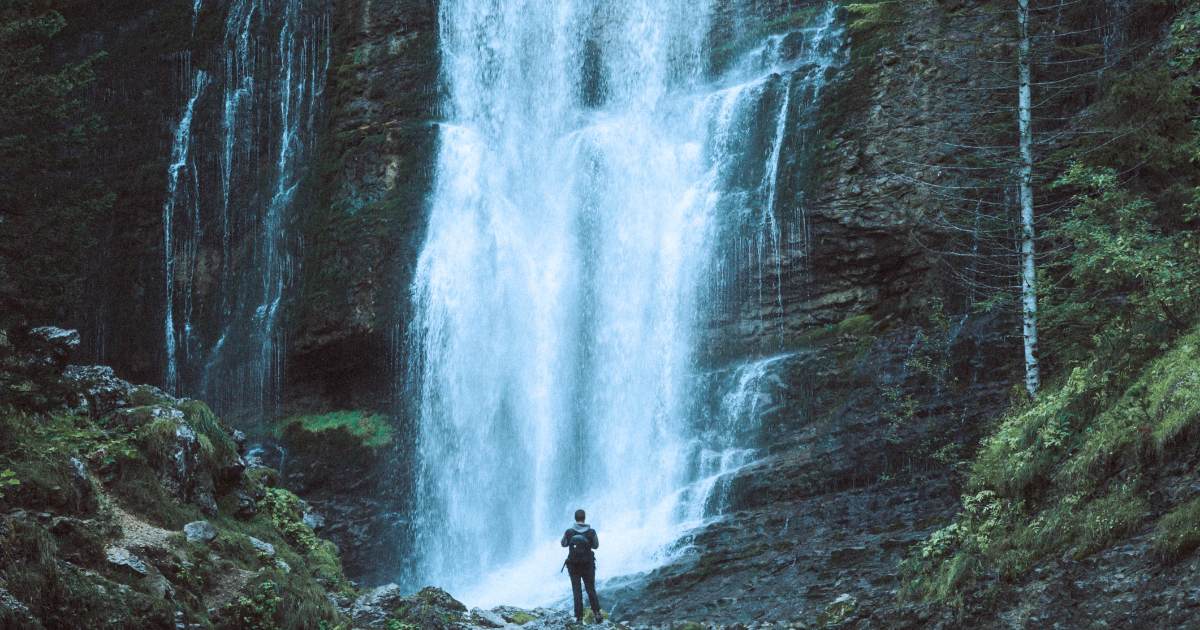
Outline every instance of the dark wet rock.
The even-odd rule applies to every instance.
[[[289,424],[283,431],[282,444],[288,455],[281,484],[305,499],[310,504],[313,524],[322,527],[321,535],[335,542],[342,551],[342,559],[348,576],[365,585],[377,585],[394,578],[396,568],[403,560],[399,547],[400,531],[404,521],[395,511],[398,497],[394,476],[387,474],[391,452],[389,445],[373,447],[343,428],[313,432],[304,429],[297,424]]]
[[[426,0],[398,0],[386,3],[354,0],[335,4],[334,57],[329,88],[329,131],[322,139],[320,162],[328,167],[316,199],[301,227],[304,243],[296,304],[295,330],[289,333],[288,390],[301,401],[342,408],[386,407],[391,391],[390,335],[397,316],[395,297],[404,293],[417,257],[436,148],[439,56],[437,49],[437,3]]]
[[[64,382],[62,374],[68,361],[78,348],[79,336],[77,331],[46,326],[35,328],[20,327],[0,332],[3,341],[0,345],[0,399],[20,409],[37,412],[48,411],[71,403],[74,397],[69,384]]]
[[[106,560],[110,564],[141,576],[149,575],[150,570],[147,564],[140,558],[129,550],[121,547],[110,547],[105,550]]]
[[[310,510],[303,513],[302,519],[303,523],[312,529],[317,532],[325,528],[326,522],[324,516],[314,511]]]
[[[50,326],[43,326],[30,329],[26,338],[30,350],[42,356],[47,363],[61,370],[65,366],[67,361],[80,346],[80,336],[78,331]]]
[[[241,488],[237,488],[233,494],[236,507],[235,514],[238,518],[245,519],[253,517],[258,512],[257,502],[256,498],[249,492]]]
[[[22,623],[29,623],[32,619],[31,611],[25,604],[18,600],[6,589],[0,586],[0,623],[3,627],[20,628]]]
[[[65,559],[80,566],[94,566],[107,556],[103,540],[111,534],[111,530],[95,520],[86,520],[68,516],[55,516],[50,521],[47,528],[57,542],[60,551]]]

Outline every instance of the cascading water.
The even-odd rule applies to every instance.
[[[164,388],[173,393],[178,389],[178,344],[174,318],[175,310],[174,286],[175,282],[174,216],[181,201],[190,202],[190,215],[195,216],[199,213],[197,194],[186,195],[180,187],[180,179],[189,172],[194,174],[195,166],[191,162],[192,125],[197,101],[207,86],[209,79],[204,70],[197,70],[191,80],[190,94],[174,132],[171,155],[167,176],[167,190],[162,213],[165,293],[164,320],[166,371],[164,378]],[[190,63],[186,63],[185,76],[190,75]]]
[[[725,429],[705,430],[693,403],[706,385],[696,358],[699,331],[722,298],[724,276],[766,259],[768,245],[778,261],[786,240],[777,186],[790,118],[806,116],[841,47],[832,7],[791,33],[763,36],[723,72],[713,72],[710,56],[715,1],[675,0],[567,1],[532,5],[474,0],[444,0],[439,11],[448,121],[443,127],[428,229],[414,281],[411,374],[419,395],[413,548],[418,556],[411,584],[437,583],[475,604],[545,602],[562,595],[554,578],[563,554],[556,543],[576,507],[587,507],[602,535],[602,577],[649,570],[665,559],[669,544],[708,515],[717,478],[735,470],[751,452]],[[728,255],[748,239],[758,239],[757,259]]]
[[[288,233],[296,195],[315,136],[331,51],[326,0],[233,0],[223,7],[224,30],[220,45],[194,83],[214,84],[207,97],[194,96],[188,103],[177,132],[168,177],[168,194],[163,216],[167,286],[165,315],[166,385],[182,393],[205,396],[220,412],[238,410],[261,414],[270,413],[279,397],[283,353],[279,322],[281,306],[293,269],[291,240]],[[193,187],[188,194],[188,222],[180,222],[179,149],[218,157],[214,160],[193,160],[185,165]],[[195,0],[193,19],[203,19],[201,0]]]

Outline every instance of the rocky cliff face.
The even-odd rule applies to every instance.
[[[903,600],[900,562],[958,509],[963,465],[999,413],[1008,408],[1019,342],[1011,316],[960,311],[965,292],[950,281],[958,259],[945,254],[948,225],[935,219],[975,200],[968,192],[978,185],[959,166],[972,141],[967,116],[997,106],[980,62],[1007,44],[1008,15],[985,3],[912,3],[852,37],[853,58],[825,105],[814,168],[793,175],[806,180],[791,184],[809,193],[804,206],[812,237],[783,264],[785,310],[772,299],[744,301],[737,315],[714,326],[714,342],[726,357],[776,343],[797,353],[780,363],[778,406],[767,411],[761,441],[769,456],[739,473],[731,485],[728,513],[682,542],[681,560],[611,590],[618,616],[638,622],[663,623],[684,609],[695,619],[717,624],[793,622],[808,627],[1083,627],[1088,624],[1179,623],[1194,605],[1193,560],[1160,563],[1149,559],[1154,534],[1146,527],[1095,556],[1048,558],[1004,592],[972,593],[965,609]],[[1168,464],[1149,492],[1153,498],[1182,496],[1178,464]],[[1138,27],[1164,37],[1163,15],[1151,15]]]
[[[330,128],[322,140],[318,201],[305,211],[301,230],[305,244],[302,279],[294,302],[289,394],[299,400],[316,393],[316,398],[342,406],[386,408],[394,374],[389,357],[405,315],[405,298],[422,232],[426,194],[430,185],[436,130],[433,120],[437,99],[436,3],[431,0],[392,2],[357,0],[337,4],[334,31],[335,58],[330,79]]]
[[[55,52],[68,59],[81,59],[103,50],[106,56],[97,66],[97,82],[86,101],[103,120],[102,152],[86,160],[115,195],[115,203],[100,232],[102,259],[94,262],[103,271],[101,283],[89,292],[85,321],[58,323],[78,326],[83,338],[83,352],[94,361],[118,364],[123,372],[138,381],[159,382],[162,371],[161,330],[145,324],[162,318],[161,237],[161,211],[165,189],[165,175],[171,151],[171,126],[178,115],[192,39],[192,5],[180,0],[147,7],[144,3],[122,2],[101,6],[91,2],[63,2],[60,7],[68,26],[60,38],[62,49]]]

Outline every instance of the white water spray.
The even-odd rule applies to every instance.
[[[776,37],[743,55],[721,76],[710,76],[707,56],[714,3],[680,0],[565,1],[532,5],[469,0],[444,0],[440,22],[449,122],[443,125],[426,243],[418,261],[413,290],[412,375],[420,395],[415,545],[420,557],[414,582],[440,584],[473,605],[542,603],[562,597],[556,574],[563,555],[557,541],[576,507],[586,507],[601,534],[600,575],[606,577],[648,570],[668,559],[670,543],[712,513],[714,491],[754,453],[744,445],[700,434],[692,407],[698,395],[697,330],[712,310],[721,248],[736,247],[747,233],[781,248],[776,189],[793,88],[825,76],[812,68],[831,56],[826,40],[837,38],[831,7],[814,26]],[[777,106],[763,134],[760,110]]]

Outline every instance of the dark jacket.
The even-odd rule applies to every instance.
[[[590,542],[590,549],[588,552],[590,562],[594,562],[594,554],[591,550],[597,549],[599,545],[597,532],[585,523],[577,523],[571,528],[566,530],[561,540],[561,546],[565,548],[570,545],[570,539],[577,534],[581,534]]]

